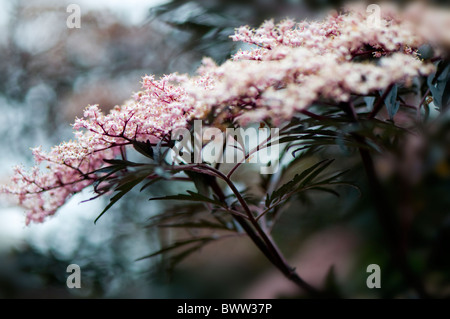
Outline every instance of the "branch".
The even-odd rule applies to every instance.
[[[384,103],[384,101],[392,89],[394,85],[395,84],[390,84],[384,93],[379,99],[375,105],[374,105],[373,109],[368,118],[371,119],[375,117],[381,109]]]
[[[233,215],[236,221],[240,224],[251,239],[263,253],[286,277],[308,293],[313,296],[320,296],[320,294],[317,290],[302,279],[295,271],[295,269],[289,266],[276,245],[271,238],[261,227],[253,215],[248,205],[229,178],[219,171],[205,165],[201,165],[202,167],[207,168],[215,172],[219,178],[225,181],[237,198],[247,215],[251,224],[250,226],[246,220],[239,216]],[[215,178],[211,178],[211,187],[221,201],[225,201],[225,197]]]

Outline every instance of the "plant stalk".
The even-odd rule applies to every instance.
[[[312,296],[318,296],[321,294],[316,289],[302,279],[296,272],[294,268],[289,266],[278,248],[268,234],[263,230],[254,217],[244,200],[231,181],[225,176],[225,181],[237,197],[247,214],[249,213],[252,218],[250,218],[250,223],[242,217],[233,215],[233,218],[238,222],[254,243],[272,264],[278,269],[290,280],[303,290]],[[225,201],[225,197],[222,190],[217,182],[216,177],[211,176],[210,183],[211,188],[221,201]]]
[[[416,291],[420,298],[425,299],[429,297],[422,283],[411,268],[408,262],[407,253],[403,244],[400,228],[396,219],[396,212],[389,203],[389,200],[376,173],[373,160],[369,150],[365,148],[359,147],[359,151],[365,172],[368,179],[369,185],[379,221],[386,234],[386,241],[389,247],[390,253],[393,260],[396,264],[401,272],[406,283]],[[341,106],[345,112],[349,115],[353,122],[357,123],[359,120],[351,101],[350,103],[342,103]],[[366,145],[366,138],[356,133],[352,133],[353,138],[362,145]],[[390,91],[391,87],[384,92]],[[383,97],[379,100],[383,101]]]

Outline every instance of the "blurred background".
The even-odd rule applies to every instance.
[[[257,26],[267,18],[281,19],[287,16],[297,19],[314,18],[327,6],[337,6],[337,1],[266,0],[144,1],[101,0],[96,1],[0,0],[0,146],[0,182],[6,183],[14,164],[32,165],[30,148],[40,144],[46,149],[72,137],[71,124],[88,104],[98,104],[105,111],[129,98],[133,92],[140,90],[140,77],[146,74],[193,73],[205,55],[220,63],[244,45],[229,40],[236,27],[243,25]],[[245,238],[231,239],[210,245],[186,259],[169,273],[162,257],[140,261],[134,260],[160,248],[174,234],[144,227],[148,218],[163,210],[163,203],[147,201],[149,194],[131,193],[95,225],[93,221],[106,204],[106,198],[79,204],[92,195],[87,190],[72,198],[55,217],[40,225],[25,226],[23,212],[3,199],[0,203],[0,298],[193,298],[197,297],[266,298],[295,296],[296,288],[283,278]],[[380,296],[366,287],[366,266],[371,263],[384,264],[389,257],[382,244],[382,232],[377,225],[370,200],[364,196],[365,181],[356,155],[348,154],[336,167],[353,168],[352,175],[362,189],[362,197],[355,191],[343,189],[339,200],[327,195],[315,195],[290,209],[275,230],[275,238],[302,276],[315,285],[322,285],[327,272],[329,281],[338,285],[345,295],[360,297]],[[450,191],[447,171],[443,168],[440,175],[431,175],[429,183],[421,186],[438,188],[434,194],[441,200],[428,213],[437,213],[425,221],[423,235],[428,241],[437,240],[441,245],[432,252],[421,246],[425,239],[419,239],[416,268],[423,267],[423,253],[437,259],[433,267],[448,269],[450,262],[441,252],[449,248],[450,234],[449,203],[441,198]],[[82,289],[66,288],[66,266],[77,263],[82,269]],[[67,7],[71,2],[81,7],[81,28],[68,29],[66,25]],[[399,286],[399,279],[385,268],[387,288],[382,296],[408,296]],[[253,171],[240,173],[240,180],[258,178]],[[440,271],[431,281],[448,280],[449,273]],[[150,191],[152,196],[166,194],[163,186]],[[171,192],[183,192],[182,185],[171,185]],[[330,154],[318,154],[313,161]]]

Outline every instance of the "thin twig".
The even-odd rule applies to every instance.
[[[381,109],[383,105],[386,98],[392,89],[394,85],[395,84],[390,84],[386,90],[383,94],[378,100],[376,104],[374,106],[372,111],[368,117],[370,119],[374,118],[378,113]]]
[[[421,108],[424,103],[430,92],[430,88],[428,88],[421,100],[417,107],[417,115],[419,118],[420,114]]]
[[[323,121],[321,120],[328,120],[328,118],[320,115],[318,115],[309,111],[305,110],[301,110],[300,113],[301,113],[315,119]]]

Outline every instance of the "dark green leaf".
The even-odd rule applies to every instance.
[[[154,178],[145,184],[144,184],[140,190],[141,193],[144,189],[145,189],[158,181],[162,180],[164,178],[159,177],[155,177],[157,178]]]
[[[332,163],[333,160],[325,160],[317,163],[305,170],[301,173],[295,175],[293,179],[283,185],[276,190],[269,196],[266,197],[266,207],[269,207],[274,200],[279,199],[296,189],[296,187],[302,180],[306,179],[301,185],[305,185],[309,181],[313,180],[316,176]]]
[[[158,227],[165,228],[200,228],[211,229],[215,229],[232,230],[227,227],[226,227],[222,224],[220,224],[205,220],[201,220],[197,222],[185,222],[166,224],[161,224],[157,225]]]
[[[387,95],[385,99],[385,103],[387,108],[388,114],[390,119],[393,120],[394,117],[398,110],[400,105],[400,101],[397,101],[398,90],[398,86],[396,85],[395,84]],[[381,95],[385,94],[383,92]]]
[[[154,159],[154,154],[153,149],[151,145],[150,141],[142,142],[134,140],[132,143],[132,144],[136,151],[137,151],[143,155],[151,159]]]
[[[145,165],[147,164],[137,163],[131,162],[126,160],[112,159],[104,159],[103,161],[109,164],[116,165],[126,166],[130,166],[132,167]]]
[[[209,198],[198,193],[193,192],[188,190],[189,195],[185,194],[172,195],[163,197],[152,198],[148,200],[180,200],[191,201],[209,203],[214,204],[220,206],[224,206],[224,203],[223,203],[218,200]]]
[[[309,182],[313,181],[315,177],[316,177],[330,165],[334,160],[324,160],[311,167],[311,168],[304,172],[308,171],[306,175],[304,176],[306,177],[301,184],[301,186],[307,185]]]
[[[336,197],[340,197],[339,193],[332,189],[327,188],[323,187],[314,187],[310,189],[315,190],[322,191],[328,193],[329,193],[336,196]]]
[[[169,269],[167,270],[172,271],[173,271],[174,267],[177,265],[193,253],[197,251],[207,244],[209,242],[203,242],[199,244],[187,249],[180,253],[170,258]]]
[[[437,72],[428,76],[427,83],[433,97],[434,104],[442,111],[448,106],[449,98],[450,84],[450,63],[447,61],[441,61],[438,66]]]
[[[147,227],[152,227],[156,225],[161,224],[162,222],[180,218],[191,218],[201,213],[204,213],[204,206],[200,203],[198,204],[186,205],[180,206],[176,206],[170,209],[167,209],[164,213],[158,214],[149,218],[148,220],[150,223]]]
[[[136,260],[137,261],[153,257],[170,251],[187,245],[189,244],[201,242],[202,243],[206,243],[215,240],[215,238],[213,237],[200,237],[202,238],[197,238],[185,240],[178,241],[171,245],[167,247],[165,247],[155,252],[148,255],[142,257]]]
[[[210,185],[209,187],[210,181],[210,175],[207,175],[196,172],[190,171],[185,171],[185,173],[194,183],[199,194],[203,195],[208,197],[210,194]]]
[[[115,191],[119,192],[113,196],[110,200],[110,202],[95,220],[94,223],[95,223],[119,200],[132,189],[146,178],[146,176],[140,176],[142,177],[135,178],[131,180],[116,187]]]

